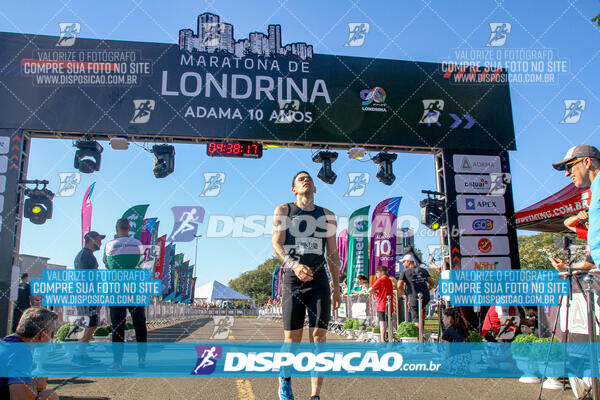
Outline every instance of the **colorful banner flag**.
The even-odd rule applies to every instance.
[[[195,289],[197,277],[193,277],[192,279],[191,290],[191,299],[190,299],[192,303],[195,301]]]
[[[375,271],[378,266],[387,266],[390,277],[395,275],[396,241],[397,222],[398,208],[402,197],[395,197],[386,199],[378,204],[373,212],[371,224],[371,244],[369,261],[370,265],[369,277],[372,284],[375,280]]]
[[[139,240],[140,240],[142,244],[146,246],[151,244],[152,236],[152,234],[157,218],[147,218],[143,220],[142,230],[141,228],[140,236]]]
[[[182,274],[181,276],[183,262],[184,262],[184,253],[180,253],[175,255],[174,262],[173,286],[173,295],[170,300],[175,303],[180,300],[181,291],[181,282]]]
[[[278,267],[273,271],[272,276],[272,288],[271,297],[272,299],[276,299],[279,291],[280,281],[279,282],[280,277],[280,273],[281,267]]]
[[[155,263],[154,274],[153,273],[154,278],[162,281],[163,274],[166,245],[166,235],[157,238],[157,244],[156,246],[157,250],[157,254]]]
[[[91,230],[92,206],[92,199],[93,191],[95,186],[95,182],[88,187],[83,197],[81,218],[82,224],[82,247],[85,247],[85,242],[84,238],[85,234]]]
[[[180,206],[171,208],[174,218],[174,224],[172,232],[168,241],[175,242],[188,242],[193,241],[197,232],[199,223],[202,223],[204,219],[205,211],[203,207],[197,206]]]
[[[193,279],[194,265],[189,265],[188,267],[186,283],[186,293],[185,298],[183,302],[186,303],[191,303],[193,300],[193,296],[192,287]]]
[[[360,286],[357,281],[357,276],[361,274],[367,276],[369,271],[368,244],[369,212],[370,206],[366,206],[353,212],[349,219],[348,228],[348,244],[347,267],[347,281],[348,293],[352,293],[355,290],[359,290]]]
[[[149,205],[137,205],[130,208],[123,214],[121,218],[125,218],[129,221],[130,225],[130,231],[129,236],[135,238],[139,240],[143,226],[144,218]]]
[[[187,291],[187,283],[188,275],[189,261],[184,261],[180,267],[178,287],[177,294],[175,301],[183,303],[187,294],[186,289]]]
[[[340,261],[340,280],[342,276],[345,269],[347,265],[348,247],[348,230],[344,229],[339,233],[337,240],[337,247],[339,255]]]
[[[164,260],[162,279],[162,300],[164,301],[168,300],[173,297],[173,280],[175,260],[175,244],[170,243],[170,244],[166,246]]]

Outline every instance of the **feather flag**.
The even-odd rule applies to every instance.
[[[339,255],[340,261],[340,272],[339,274],[341,279],[347,264],[348,248],[348,230],[344,228],[340,233],[337,239],[337,247]]]
[[[130,231],[129,236],[135,238],[139,240],[143,226],[144,217],[149,206],[150,205],[137,205],[130,208],[120,217],[128,220],[130,225]]]
[[[95,182],[89,186],[84,195],[82,205],[82,212],[81,216],[82,224],[82,247],[85,247],[85,242],[84,238],[85,234],[91,230],[92,206],[92,199],[93,191],[95,186]]]
[[[371,285],[376,280],[375,273],[375,269],[379,266],[387,266],[390,277],[395,275],[396,241],[397,221],[398,209],[401,201],[401,197],[395,197],[386,199],[378,204],[375,209],[372,216],[371,231],[370,266],[369,276]]]
[[[370,206],[365,206],[353,212],[350,217],[348,225],[348,241],[347,282],[348,294],[360,289],[357,279],[358,275],[367,275],[369,271],[368,244],[369,212]]]

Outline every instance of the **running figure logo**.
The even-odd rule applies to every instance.
[[[221,189],[221,185],[225,183],[225,173],[219,172],[212,172],[210,173],[204,173],[205,184],[203,190],[199,196],[202,197],[214,197],[219,194]]]
[[[279,106],[279,112],[275,123],[291,123],[294,121],[294,117],[297,111],[299,111],[300,105],[299,100],[278,100]]]
[[[74,195],[76,191],[77,186],[81,180],[81,176],[79,172],[64,172],[62,173],[58,173],[60,181],[59,187],[56,194],[57,197],[69,197]]]
[[[81,28],[80,23],[59,23],[60,32],[60,36],[56,46],[63,47],[67,47],[71,46],[75,43],[76,37],[80,32]]]
[[[175,221],[171,235],[168,241],[175,242],[189,242],[194,240],[198,227],[199,223],[203,222],[205,211],[203,207],[197,206],[178,206],[171,209],[173,213]]]
[[[215,371],[217,363],[217,359],[220,359],[222,356],[222,347],[217,345],[213,346],[208,346],[205,345],[201,346],[196,346],[196,350],[198,355],[198,358],[195,369],[191,372],[191,375],[207,375],[211,374]]]
[[[490,176],[491,186],[489,192],[490,195],[499,195],[503,196],[507,188],[511,181],[511,173],[491,173]]]
[[[363,195],[365,191],[366,187],[370,180],[370,174],[365,172],[361,172],[359,173],[348,173],[349,183],[348,189],[344,195],[346,197],[358,197]]]
[[[365,22],[360,23],[348,23],[349,31],[349,35],[347,40],[344,46],[349,47],[358,47],[363,45],[366,37],[366,34],[369,33],[370,28],[370,24]]]
[[[504,22],[500,23],[489,23],[491,32],[490,37],[485,46],[492,47],[500,47],[505,45],[508,34],[510,34],[512,27],[511,23]]]
[[[442,126],[438,121],[444,107],[444,100],[436,99],[425,99],[422,100],[424,108],[423,114],[419,122],[421,124],[428,124],[429,127],[432,124],[437,124],[438,126]]]
[[[582,113],[585,109],[586,105],[586,101],[582,99],[573,99],[571,100],[563,100],[565,106],[565,110],[564,115],[560,122],[562,124],[573,124],[578,123],[581,117]]]
[[[222,35],[225,31],[225,23],[220,23],[210,22],[208,23],[203,23],[202,41],[201,46],[212,47],[216,47],[220,45]]]
[[[150,120],[151,113],[155,108],[155,100],[147,99],[136,99],[138,100],[133,100],[134,104],[134,113],[132,119],[129,123],[135,124],[139,124],[146,123]]]

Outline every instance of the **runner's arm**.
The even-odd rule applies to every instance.
[[[27,384],[9,384],[10,399],[29,400],[34,400],[38,398],[38,394],[37,390],[34,390],[32,386]]]

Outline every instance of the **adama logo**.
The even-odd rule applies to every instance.
[[[492,244],[490,240],[486,238],[483,238],[478,241],[478,248],[480,252],[485,253],[489,253],[492,249]]]

